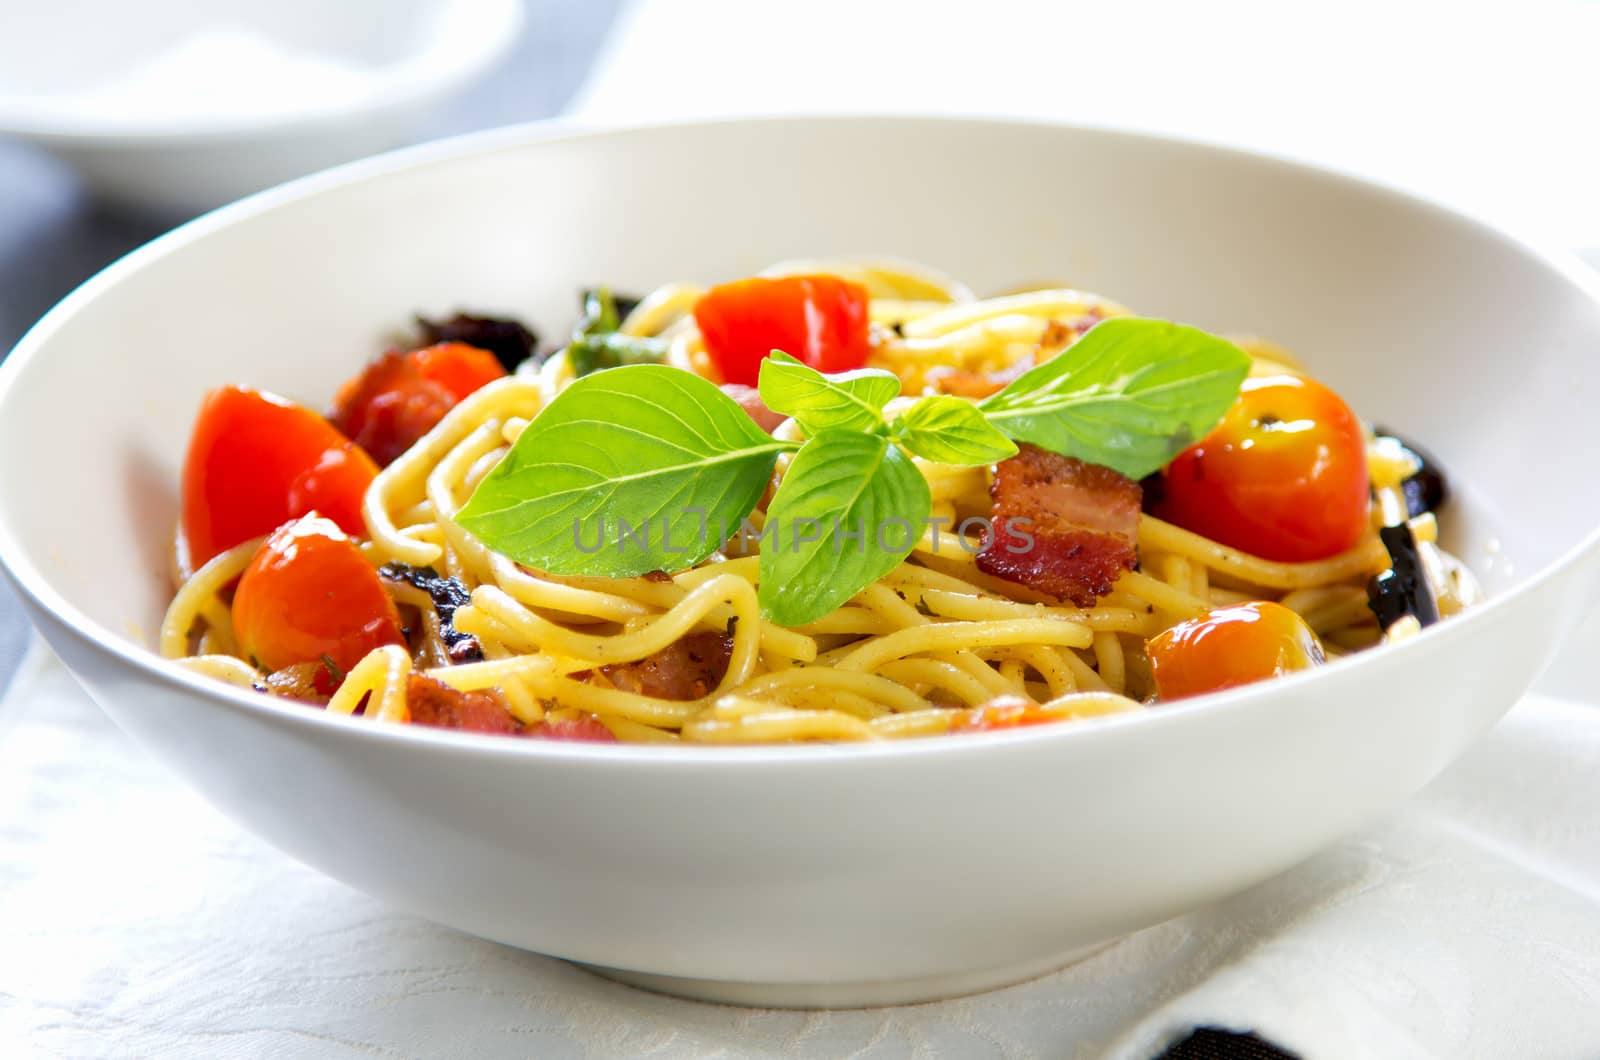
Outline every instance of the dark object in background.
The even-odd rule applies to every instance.
[[[518,320],[478,316],[459,312],[447,320],[436,322],[420,316],[416,318],[425,346],[445,342],[460,342],[492,353],[509,373],[524,361],[534,356],[538,343],[537,335]]]
[[[1186,1038],[1168,1048],[1157,1060],[1300,1060],[1300,1056],[1274,1045],[1251,1032],[1236,1032],[1213,1027],[1199,1027]]]

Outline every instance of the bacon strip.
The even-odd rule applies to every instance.
[[[520,733],[524,726],[509,712],[501,695],[492,691],[460,691],[424,674],[413,672],[407,681],[407,707],[413,723],[443,728],[485,733],[512,735]]]
[[[720,386],[724,393],[733,398],[760,429],[770,434],[788,418],[784,415],[773,411],[766,406],[756,388],[742,384],[729,383]]]
[[[340,682],[326,663],[319,661],[294,664],[268,674],[256,683],[257,689],[287,698],[322,706],[326,705]]]
[[[672,700],[692,700],[705,696],[719,684],[727,670],[732,650],[732,639],[720,633],[702,631],[688,634],[658,652],[637,661],[603,666],[589,678],[600,677],[618,689],[636,694]]]
[[[1110,469],[1022,444],[1018,455],[998,464],[991,489],[992,527],[976,560],[979,570],[1086,608],[1111,589],[1120,574],[1134,568],[1142,491],[1136,482]]]

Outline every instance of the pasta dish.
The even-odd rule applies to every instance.
[[[377,723],[412,723],[533,738],[708,743],[871,740],[993,730],[1124,712],[1305,669],[1409,635],[1479,599],[1471,574],[1438,544],[1445,478],[1422,447],[1364,421],[1278,345],[1140,317],[1100,295],[1060,287],[980,296],[933,270],[893,260],[796,261],[723,285],[666,284],[636,300],[591,290],[571,336],[543,345],[520,321],[467,315],[420,323],[416,342],[376,358],[334,394],[329,415],[264,391],[225,385],[205,397],[184,463],[183,510],[173,552],[176,592],[161,631],[161,653],[202,674]]]

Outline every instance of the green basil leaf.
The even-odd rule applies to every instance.
[[[930,490],[921,473],[903,452],[881,435],[828,430],[810,439],[796,455],[768,509],[759,562],[759,597],[766,617],[787,626],[802,625],[831,612],[898,565],[921,537],[931,510]]]
[[[809,436],[831,429],[871,431],[882,422],[881,409],[900,392],[900,382],[891,372],[874,369],[863,369],[826,376],[785,353],[776,350],[761,363],[758,388],[763,403],[774,412],[793,417]]]
[[[978,405],[990,423],[1010,438],[1114,469],[1137,480],[1159,469],[1216,425],[1235,400],[1250,363],[1248,356],[1227,340],[1172,322],[1133,318],[1116,318],[1099,323],[1059,356],[1038,365]]]
[[[973,402],[951,395],[923,397],[892,424],[896,438],[912,453],[927,460],[954,465],[981,466],[1005,459],[1018,453],[1017,446],[989,422]]]
[[[779,453],[795,446],[765,435],[732,399],[703,378],[673,367],[644,365],[619,368],[578,379],[561,392],[526,428],[510,451],[479,485],[455,520],[490,548],[537,569],[554,573],[630,577],[656,570],[682,570],[706,558],[731,536],[761,498]]]

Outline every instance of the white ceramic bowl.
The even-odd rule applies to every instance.
[[[523,26],[522,0],[278,0],[266,4],[250,0],[112,0],[59,0],[25,3],[7,2],[0,34],[0,133],[32,141],[75,167],[98,196],[119,205],[189,215],[298,176],[393,147],[411,139],[427,114],[501,60]]]
[[[1600,493],[1585,484],[1600,455],[1592,418],[1600,393],[1600,302],[1588,273],[1434,206],[1326,172],[1194,144],[1046,125],[868,118],[755,121],[568,135],[535,126],[415,149],[280,188],[192,223],[106,270],[49,314],[0,369],[0,554],[45,636],[111,716],[227,813],[291,855],[383,901],[478,935],[615,970],[633,982],[716,999],[777,1004],[850,1004],[917,1000],[993,986],[1047,969],[1092,945],[1238,891],[1286,868],[1415,791],[1503,713],[1552,655],[1600,582]],[[1128,716],[1026,731],[878,746],[699,748],[564,745],[378,725],[225,688],[165,664],[149,648],[169,591],[162,572],[182,449],[202,391],[243,380],[318,403],[410,313],[467,307],[520,313],[547,330],[569,326],[579,285],[734,277],[786,256],[888,251],[933,263],[983,288],[1063,276],[1141,309],[1217,329],[1258,331],[1291,345],[1359,410],[1431,446],[1458,485],[1448,542],[1484,573],[1495,599],[1408,642],[1287,679]]]

